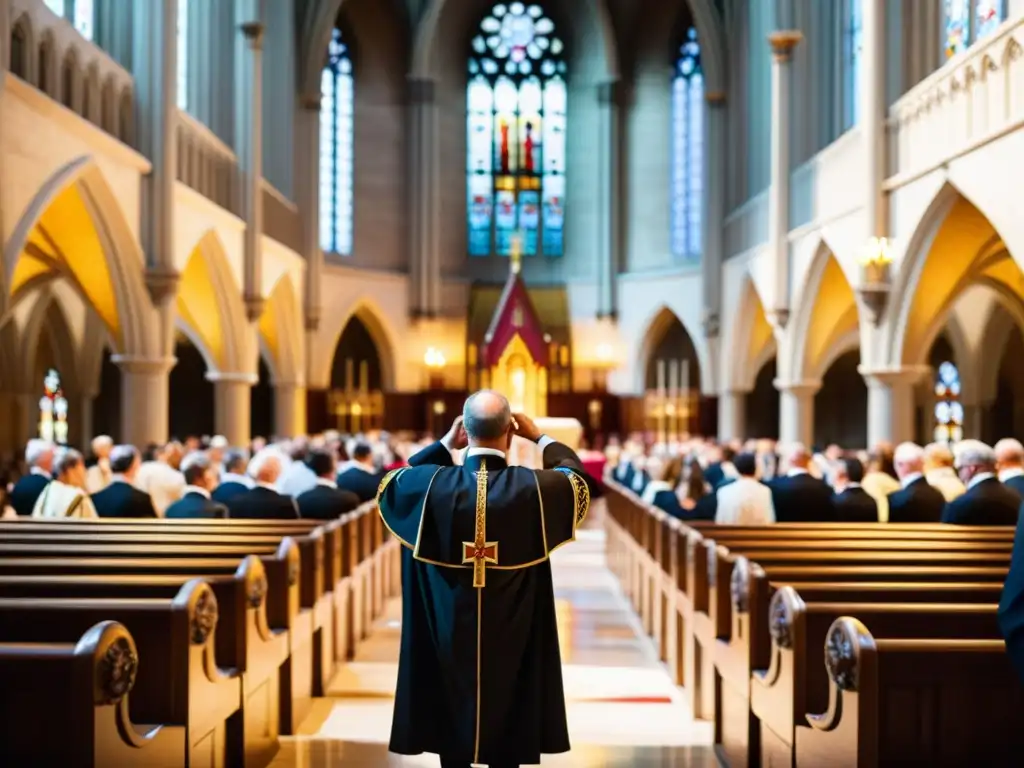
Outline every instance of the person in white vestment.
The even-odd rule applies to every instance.
[[[143,462],[139,468],[134,481],[135,487],[149,494],[157,515],[162,517],[166,509],[173,503],[181,498],[186,484],[184,476],[177,468],[183,455],[183,446],[175,440],[156,450],[152,458]]]
[[[716,524],[752,526],[774,524],[776,519],[771,489],[756,478],[757,470],[757,459],[753,453],[745,452],[734,457],[733,462],[739,476],[735,481],[721,486],[717,490],[717,508],[715,518]]]
[[[73,449],[66,448],[59,451],[53,461],[53,479],[46,487],[37,501],[32,513],[33,518],[96,518],[97,513],[91,500],[85,489],[87,476],[84,458],[81,453]]]
[[[96,459],[96,464],[88,469],[86,476],[86,490],[91,494],[97,493],[107,487],[112,479],[109,458],[114,442],[110,436],[101,435],[94,438],[91,443],[92,452]]]

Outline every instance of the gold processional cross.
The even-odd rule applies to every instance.
[[[473,542],[463,542],[464,554],[462,564],[473,563],[473,587],[482,589],[485,585],[486,564],[496,565],[498,561],[498,542],[486,542],[486,510],[487,476],[486,463],[482,460],[476,475],[477,479],[475,517],[475,538]]]
[[[522,236],[518,233],[512,235],[510,245],[510,258],[511,270],[513,274],[519,274],[521,269],[522,251]]]

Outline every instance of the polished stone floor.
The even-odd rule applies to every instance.
[[[714,766],[711,723],[694,721],[678,689],[673,685],[604,562],[602,530],[581,531],[578,541],[553,555],[554,573],[572,752],[564,755],[545,756],[542,765],[554,768],[661,768]],[[437,756],[400,757],[387,753],[400,631],[400,605],[394,602],[355,661],[340,672],[332,684],[329,697],[318,700],[300,736],[286,740],[271,768],[369,768],[391,766],[418,768],[439,765]]]

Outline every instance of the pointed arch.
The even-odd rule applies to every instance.
[[[302,330],[302,320],[295,282],[288,273],[283,273],[270,292],[258,324],[260,349],[270,371],[273,384],[284,383],[304,384],[304,342]]]
[[[356,303],[330,335],[331,342],[329,356],[326,362],[324,377],[328,384],[336,353],[343,334],[352,319],[357,318],[367,330],[376,348],[379,357],[381,372],[381,386],[384,391],[393,391],[396,385],[396,364],[395,351],[398,347],[395,342],[393,334],[384,319],[384,315],[370,298],[363,298]]]
[[[21,364],[17,369],[20,376],[19,391],[33,392],[39,387],[36,380],[38,357],[45,334],[50,348],[58,359],[60,372],[65,385],[71,384],[74,391],[80,391],[78,345],[64,306],[55,294],[47,288],[42,288],[34,298],[34,303],[20,334],[22,346]]]
[[[730,355],[730,368],[726,389],[741,392],[750,392],[755,386],[758,374],[767,362],[776,355],[777,348],[773,329],[767,318],[763,303],[752,276],[749,271],[744,274],[737,314],[730,327],[728,350]]]
[[[781,374],[795,382],[820,380],[829,366],[837,358],[836,349],[844,339],[847,344],[859,333],[859,310],[856,296],[844,271],[827,243],[822,239],[817,246],[796,304],[797,311],[790,327],[789,369]]]
[[[85,155],[66,165],[47,181],[29,204],[4,247],[3,268],[5,309],[9,312],[25,292],[52,279],[65,278],[105,324],[116,353],[158,357],[159,348],[154,329],[149,324],[151,306],[144,282],[142,251],[124,217],[116,197],[93,160]]]
[[[708,358],[706,347],[703,343],[698,343],[699,336],[695,336],[680,316],[666,305],[662,304],[651,313],[645,323],[633,368],[635,377],[634,392],[644,392],[646,388],[648,368],[661,342],[672,327],[677,324],[684,331],[690,346],[695,363],[698,369],[695,377],[691,370],[691,378],[700,388],[702,392],[709,391],[711,384],[710,362]],[[686,357],[685,352],[679,355],[679,359]]]

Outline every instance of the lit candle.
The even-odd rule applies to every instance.
[[[362,360],[359,365],[359,390],[361,394],[366,394],[368,391],[368,361]]]
[[[345,358],[345,367],[344,388],[346,392],[351,392],[354,384],[354,363],[352,358]]]
[[[666,369],[665,360],[657,360],[657,392],[659,397],[663,397],[665,390]]]

